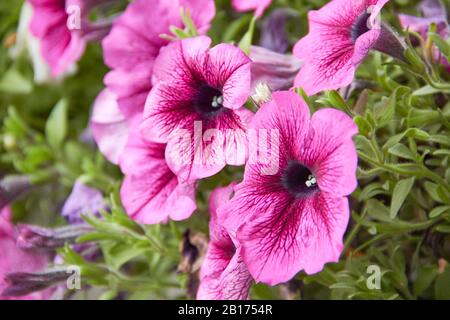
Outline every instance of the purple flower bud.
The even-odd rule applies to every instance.
[[[62,216],[67,219],[69,223],[73,224],[82,223],[82,214],[91,213],[98,214],[100,210],[107,208],[102,195],[99,191],[93,188],[87,186],[80,181],[76,181],[74,185],[71,193],[67,199],[63,207],[62,212]]]
[[[274,91],[291,88],[293,85],[294,80],[303,63],[299,59],[292,55],[276,53],[262,47],[252,46],[250,50],[250,57],[252,60],[251,68],[252,76],[252,91],[254,91],[258,84],[262,82],[267,84],[272,91]]]
[[[290,19],[298,17],[298,13],[294,10],[286,8],[274,9],[267,19],[265,19],[262,29],[261,37],[260,42],[260,46],[278,53],[285,53],[289,46],[289,42],[288,35],[286,31],[286,22]]]
[[[51,250],[62,247],[67,243],[73,242],[80,236],[93,230],[93,228],[86,224],[75,225],[52,229],[29,225],[19,225],[18,230],[17,244],[19,248],[28,249],[42,249]]]
[[[30,191],[32,187],[31,182],[29,177],[25,175],[10,175],[12,176],[7,176],[0,180],[0,209],[2,209],[7,205],[19,197]]]
[[[6,289],[0,293],[0,296],[5,297],[18,297],[25,296],[31,293],[43,290],[53,286],[60,282],[67,280],[71,273],[69,273],[67,267],[58,267],[35,273],[21,272],[9,273],[5,275]]]

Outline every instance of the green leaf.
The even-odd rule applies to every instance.
[[[425,181],[423,185],[424,189],[426,190],[429,195],[433,200],[438,202],[442,203],[446,202],[441,198],[439,191],[439,186],[436,184],[429,181]]]
[[[65,139],[67,132],[67,113],[68,105],[66,100],[62,98],[56,105],[52,111],[47,121],[45,129],[46,134],[46,138],[50,146],[55,149],[60,149],[61,145]]]
[[[435,94],[440,92],[440,90],[435,88],[430,85],[426,85],[426,86],[420,88],[414,91],[412,95],[415,96],[425,96]]]
[[[431,218],[435,218],[439,216],[445,212],[450,212],[450,206],[440,206],[435,208],[429,213],[429,217]]]
[[[413,287],[414,293],[415,295],[419,296],[431,285],[433,281],[436,277],[438,272],[437,267],[432,265],[427,265],[429,266],[424,266],[419,268],[416,280],[415,279]]]
[[[415,160],[415,156],[414,155],[405,145],[398,143],[392,147],[388,149],[388,152],[393,155],[398,157],[413,160]]]
[[[437,46],[442,54],[448,59],[450,56],[450,45],[436,33],[430,32],[428,35],[429,39]]]
[[[391,220],[395,218],[403,203],[407,197],[414,183],[414,177],[398,181],[394,189],[392,198],[391,202],[390,213]]]
[[[189,36],[194,37],[199,35],[198,31],[192,19],[190,11],[187,9],[182,8],[181,11],[181,16],[183,23],[184,24],[186,28],[186,32]]]
[[[0,91],[12,94],[29,94],[33,90],[33,86],[31,82],[20,74],[17,70],[13,69],[9,69],[3,76],[0,80]]]
[[[439,300],[450,300],[450,266],[447,266],[442,274],[438,275],[435,282],[435,298]]]
[[[359,116],[354,117],[354,121],[358,127],[359,131],[361,135],[368,136],[369,134],[373,129],[369,122],[363,117]]]
[[[332,106],[345,112],[349,112],[350,108],[342,97],[337,91],[333,90],[332,91],[328,91],[327,94],[329,100]]]
[[[258,18],[254,17],[253,17],[250,23],[248,31],[245,34],[239,43],[239,47],[248,55],[250,51],[250,48],[252,44],[255,26],[256,20]]]

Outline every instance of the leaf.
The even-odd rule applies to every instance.
[[[438,275],[435,282],[435,298],[438,300],[449,300],[450,298],[450,266],[447,266],[442,274]]]
[[[400,143],[397,143],[392,147],[388,149],[388,152],[393,155],[398,157],[413,160],[415,160],[415,157],[413,153],[404,145]]]
[[[439,216],[445,212],[448,211],[450,212],[450,206],[440,206],[435,208],[429,213],[429,217],[431,218],[435,218]]]
[[[433,87],[429,85],[427,85],[425,86],[420,88],[414,91],[412,95],[415,96],[423,96],[435,94],[440,92],[440,90]]]
[[[424,266],[419,268],[417,277],[415,281],[414,282],[413,290],[415,295],[420,296],[431,284],[436,277],[438,272],[437,267],[432,265],[428,265],[430,266]]]
[[[33,90],[33,86],[30,81],[23,76],[15,69],[9,69],[3,76],[0,80],[0,91],[13,94],[29,94]]]
[[[347,112],[351,109],[350,108],[339,93],[337,91],[333,90],[332,91],[328,91],[327,94],[329,100],[332,106],[345,112]]]
[[[425,181],[423,185],[424,187],[424,188],[432,199],[437,202],[444,203],[445,201],[440,197],[439,190],[438,191],[439,186],[436,184],[429,181]]]
[[[239,47],[248,55],[250,51],[251,43],[252,45],[254,31],[255,27],[256,17],[253,17],[250,23],[248,31],[245,34],[239,43]]]
[[[391,202],[390,213],[391,220],[395,218],[403,203],[407,197],[414,183],[414,177],[398,181],[394,189],[392,198]]]
[[[368,121],[364,118],[360,116],[356,116],[354,119],[354,121],[358,127],[360,134],[366,136],[372,131],[372,127]]]
[[[67,132],[67,111],[68,105],[66,100],[62,98],[56,105],[52,111],[47,121],[45,129],[46,138],[50,146],[55,149],[59,149],[61,145],[65,139]]]

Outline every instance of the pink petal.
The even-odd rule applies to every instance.
[[[304,164],[310,168],[317,178],[320,190],[330,193],[337,196],[344,196],[348,195],[354,191],[357,185],[356,172],[358,159],[356,150],[353,142],[352,137],[358,133],[358,128],[351,118],[341,111],[334,109],[322,109],[313,114],[311,121],[310,141],[304,151],[299,157],[302,159]]]
[[[200,284],[197,296],[197,299],[229,300],[234,299],[248,299],[249,295],[249,290],[252,279],[244,263],[240,254],[240,249],[236,249],[231,238],[227,232],[222,226],[219,219],[217,209],[228,202],[233,193],[234,183],[229,186],[215,189],[211,194],[209,204],[211,214],[210,227],[210,241],[207,253],[200,272]]]
[[[232,0],[232,4],[234,9],[237,11],[243,12],[252,10],[256,10],[255,12],[255,16],[260,17],[266,9],[271,4],[272,0]]]
[[[327,262],[337,262],[343,247],[342,238],[348,223],[349,215],[348,200],[344,198],[333,198],[324,193],[319,193],[303,201],[286,204],[275,198],[271,198],[269,207],[268,202],[251,207],[247,206],[243,209],[250,210],[247,222],[240,227],[237,234],[238,239],[242,244],[242,256],[252,276],[258,281],[273,285],[288,281],[303,269],[308,275],[321,271]]]
[[[251,64],[251,60],[246,56],[242,50],[234,46],[226,44],[219,44],[210,50],[208,57],[207,73],[204,74],[209,84],[219,88],[223,84],[223,93],[224,101],[223,106],[227,108],[234,109],[241,108],[248,98],[250,93],[251,79],[251,74],[250,70]]]
[[[121,196],[123,204],[127,212],[133,219],[142,223],[151,224],[165,222],[170,218],[174,220],[182,220],[188,218],[196,208],[195,197],[195,182],[185,183],[181,183],[166,164],[164,157],[164,153],[165,145],[144,140],[140,134],[138,125],[139,119],[135,119],[131,124],[132,128],[127,144],[120,158],[120,166],[125,175],[121,190]]]
[[[100,150],[106,157],[110,161],[115,164],[119,162],[119,157],[122,152],[128,138],[128,122],[124,115],[120,112],[115,95],[107,89],[104,89],[95,100],[90,124],[93,136]]]

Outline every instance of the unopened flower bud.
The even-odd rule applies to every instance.
[[[17,297],[27,295],[34,292],[43,290],[67,279],[70,275],[67,267],[57,267],[48,269],[42,272],[30,273],[24,272],[10,273],[5,276],[5,281],[7,285],[5,290],[0,293],[0,296],[5,297]]]
[[[31,190],[32,186],[29,176],[23,175],[14,175],[10,176],[7,176],[0,181],[0,209],[3,208],[14,200]]]
[[[251,97],[254,102],[257,106],[261,106],[261,105],[270,101],[271,99],[271,90],[267,84],[263,82],[260,82],[255,88],[255,92]]]
[[[86,224],[75,225],[52,229],[29,225],[18,225],[19,233],[17,239],[17,244],[20,248],[27,249],[42,249],[53,250],[62,247],[67,243],[72,243],[80,236],[92,231],[94,229]]]

